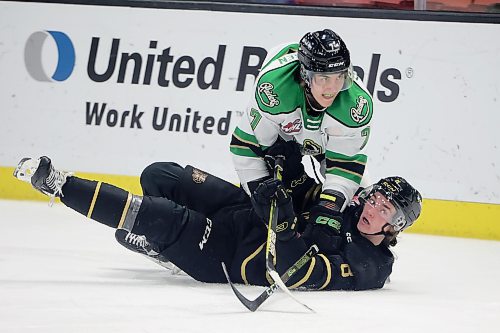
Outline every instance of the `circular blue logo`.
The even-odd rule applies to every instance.
[[[71,74],[73,70],[75,62],[75,51],[72,43],[70,39],[65,33],[58,31],[39,31],[32,34],[28,39],[25,46],[24,59],[27,70],[33,79],[44,82],[65,81]],[[52,75],[47,75],[47,74],[42,63],[42,52],[44,44],[48,36],[51,36],[57,45],[58,56],[56,69]]]

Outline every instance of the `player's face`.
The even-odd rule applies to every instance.
[[[392,203],[383,195],[377,191],[366,200],[362,213],[358,222],[357,227],[360,232],[367,234],[371,234],[379,232],[384,228],[389,228],[391,227],[386,225],[393,219],[396,213],[396,209]]]
[[[331,106],[334,100],[338,94],[343,88],[346,77],[346,73],[345,72],[341,73],[316,73],[312,74],[311,81],[311,92],[316,101],[323,107],[327,107]]]

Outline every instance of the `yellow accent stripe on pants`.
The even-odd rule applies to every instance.
[[[87,218],[91,218],[94,208],[96,200],[97,200],[98,194],[99,193],[102,182],[99,181],[96,186],[89,210],[87,216]]]

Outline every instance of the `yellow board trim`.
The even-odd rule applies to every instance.
[[[0,199],[25,200],[47,201],[47,196],[44,195],[37,191],[33,190],[30,184],[20,181],[13,177],[14,167],[0,167]],[[142,190],[140,185],[140,181],[138,176],[117,175],[75,172],[75,175],[82,178],[112,184],[127,191],[135,194],[142,195]]]
[[[133,195],[130,193],[128,193],[128,195],[126,203],[121,216],[119,223],[117,228],[120,229],[122,228],[130,205],[132,200]]]
[[[331,280],[331,264],[329,260],[325,255],[320,253],[319,255],[325,262],[327,272],[327,276],[325,282],[319,289],[320,290],[321,290],[327,287]]]
[[[92,215],[94,209],[95,203],[97,199],[100,189],[102,182],[98,182],[95,189],[91,203],[89,210],[86,217],[90,219]]]
[[[465,202],[431,199],[424,199],[422,215],[412,227],[403,233],[416,233],[445,236],[449,236],[493,240],[500,240],[500,204],[493,204]],[[47,197],[35,190],[28,184],[13,178],[14,167],[0,167],[0,199],[48,201]],[[109,183],[135,194],[142,195],[140,184],[138,176],[131,176],[85,173],[77,172],[77,176],[87,179],[93,179]]]
[[[489,240],[500,240],[500,204],[489,204],[452,201],[424,199],[422,213],[418,221],[405,232],[458,237],[473,238]]]
[[[264,247],[264,245],[267,243],[264,243],[261,245],[251,254],[242,262],[240,270],[241,275],[243,282],[247,285],[249,284],[246,277],[246,266],[250,260],[252,260],[257,254],[261,252]]]
[[[315,261],[317,260],[313,257],[311,260],[311,262],[307,272],[306,273],[303,278],[293,285],[288,288],[290,289],[294,289],[299,287],[307,281],[310,277],[315,266]]]

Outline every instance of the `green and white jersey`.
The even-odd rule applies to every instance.
[[[247,182],[268,176],[269,172],[263,159],[266,149],[276,142],[279,136],[286,140],[294,140],[301,145],[303,155],[325,155],[323,190],[335,190],[343,193],[349,203],[358,188],[364,173],[367,157],[364,150],[369,138],[373,106],[372,98],[359,78],[355,78],[350,88],[339,93],[331,106],[314,118],[306,112],[306,101],[305,92],[298,76],[300,65],[297,56],[298,44],[291,44],[282,48],[274,55],[269,56],[256,80],[253,96],[241,121],[234,131],[230,148],[233,158],[234,165],[244,189],[248,192]]]

